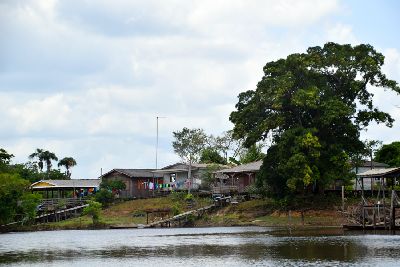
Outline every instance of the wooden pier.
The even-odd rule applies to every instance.
[[[217,207],[213,204],[211,205],[194,210],[191,210],[172,217],[150,223],[143,226],[143,228],[162,227],[170,227],[183,226],[187,224],[193,217],[197,218],[201,218],[205,213],[210,211]]]
[[[164,219],[157,221],[149,223],[148,224],[148,220],[146,225],[142,225],[141,228],[164,227],[179,227],[187,225],[191,220],[201,218],[204,214],[220,207],[223,207],[232,202],[231,196],[228,197],[221,197],[215,200],[214,204],[197,209],[188,211],[169,218]]]
[[[348,218],[349,224],[342,226],[347,229],[374,230],[394,230],[400,228],[400,214],[398,211],[400,208],[400,200],[395,190],[393,190],[394,186],[398,184],[397,180],[400,175],[400,168],[391,168],[389,169],[374,169],[358,175],[358,182],[360,182],[361,188],[361,201],[359,205],[348,212]],[[372,193],[372,198],[367,199],[364,194],[364,185],[363,178],[374,180],[376,184],[376,197]],[[390,199],[387,194],[390,192],[389,188],[391,188]]]
[[[52,211],[48,211],[40,215],[35,217],[35,222],[38,223],[56,222],[58,221],[65,220],[72,217],[76,217],[80,215],[85,207],[89,206],[89,204],[83,204],[74,207],[56,210]]]

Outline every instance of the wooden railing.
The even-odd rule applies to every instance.
[[[227,185],[224,185],[220,186],[216,186],[212,187],[212,193],[217,194],[221,194],[225,193],[234,192],[239,190],[239,187],[237,186]]]
[[[77,206],[85,204],[87,200],[86,198],[54,198],[50,199],[44,199],[42,200],[40,209],[43,210],[55,210]]]

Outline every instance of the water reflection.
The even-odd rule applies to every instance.
[[[337,229],[311,229],[300,231],[293,231],[288,236],[287,229],[245,227],[243,228],[201,228],[167,229],[104,230],[94,231],[65,231],[22,233],[12,233],[0,235],[0,264],[15,265],[42,265],[42,264],[62,266],[91,264],[110,265],[124,265],[161,266],[178,264],[211,266],[216,264],[233,266],[254,265],[349,265],[379,265],[383,266],[396,265],[396,260],[400,253],[399,243],[400,237],[391,235],[363,235],[352,233],[345,233]]]

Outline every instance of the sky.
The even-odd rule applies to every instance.
[[[52,151],[60,158],[71,156],[79,163],[72,170],[72,178],[94,178],[114,168],[155,168],[156,140],[156,116],[166,117],[159,120],[158,168],[180,161],[172,147],[172,132],[184,128],[202,128],[209,134],[218,135],[233,127],[228,118],[235,107],[239,93],[256,87],[263,74],[262,69],[267,62],[305,51],[309,46],[320,46],[329,41],[352,44],[369,43],[386,56],[383,69],[389,78],[400,81],[400,37],[398,33],[400,2],[395,0],[364,0],[356,1],[324,0],[238,1],[201,0],[197,1],[69,0],[0,0],[0,146],[15,155],[13,162],[22,164],[37,147]],[[388,91],[371,88],[375,95],[376,105],[393,116],[395,121],[393,128],[372,124],[362,137],[381,140],[385,143],[399,140],[400,120],[400,96]]]

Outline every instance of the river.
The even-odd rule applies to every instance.
[[[400,266],[400,236],[384,234],[369,234],[344,232],[340,229],[312,229],[290,232],[286,229],[255,227],[218,227],[216,228],[175,228],[153,229],[88,230],[50,231],[0,234],[0,266],[6,266],[121,266],[245,266],[249,265],[258,266]]]

